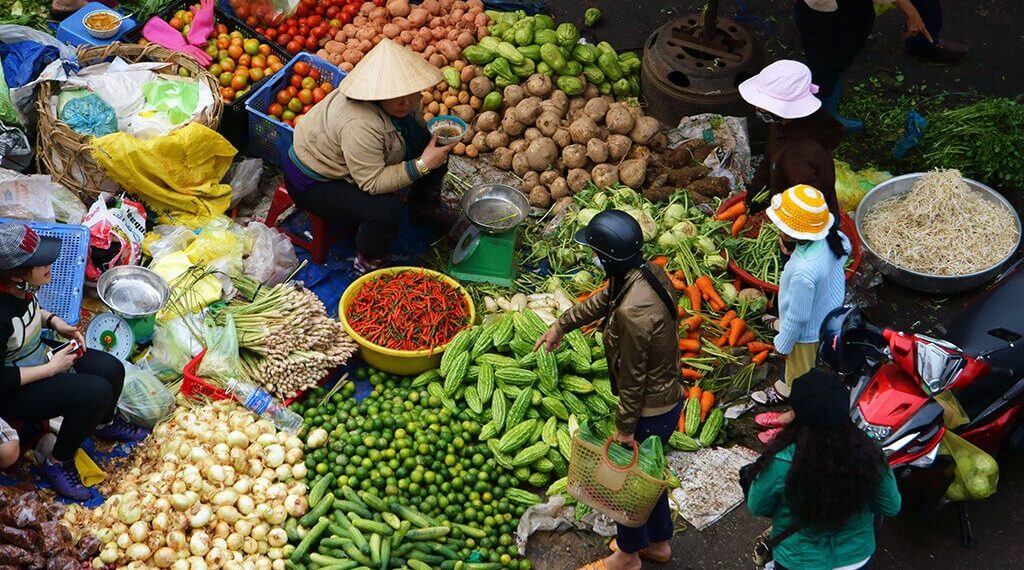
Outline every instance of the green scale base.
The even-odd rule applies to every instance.
[[[448,273],[456,279],[462,281],[491,283],[502,286],[509,287],[513,285],[516,275],[514,255],[516,239],[516,231],[510,231],[505,233],[493,235],[483,233],[479,235],[479,243],[471,254],[460,263],[456,264],[449,262]]]

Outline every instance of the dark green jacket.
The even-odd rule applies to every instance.
[[[900,510],[901,500],[891,468],[886,464],[876,496],[870,505],[861,512],[851,517],[842,528],[836,531],[822,532],[811,529],[802,529],[783,541],[773,549],[775,559],[788,568],[803,570],[828,570],[856,563],[872,556],[875,550],[874,515],[895,516]],[[795,524],[795,516],[785,495],[785,482],[792,463],[795,444],[779,452],[752,483],[747,499],[747,505],[752,514],[772,518],[772,537],[782,533]]]

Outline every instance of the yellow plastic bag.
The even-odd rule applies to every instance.
[[[153,263],[151,269],[165,279],[170,285],[172,289],[171,298],[166,306],[156,315],[159,320],[168,320],[192,312],[196,312],[221,299],[222,289],[220,281],[212,274],[195,281],[189,271],[194,265],[184,252],[175,252],[166,255]]]
[[[995,459],[982,450],[956,434],[947,430],[940,444],[940,453],[949,455],[955,460],[955,480],[947,490],[946,497],[953,501],[978,500],[986,498],[996,492],[999,472],[998,464]]]
[[[881,183],[893,177],[891,173],[870,168],[854,171],[848,163],[834,159],[836,177],[835,188],[840,205],[843,210],[849,212],[854,212],[865,194]]]
[[[160,222],[177,224],[195,228],[228,209],[231,201],[231,186],[220,183],[237,153],[236,149],[220,134],[200,124],[191,123],[162,137],[144,140],[119,132],[93,140],[93,158],[107,173],[111,179],[132,193],[140,196],[147,205],[160,214]]]

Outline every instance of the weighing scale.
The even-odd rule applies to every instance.
[[[516,189],[508,185],[487,183],[473,187],[464,194],[461,202],[464,218],[459,222],[464,228],[450,259],[448,273],[458,280],[493,283],[502,286],[512,286],[516,276],[514,255],[517,236],[515,228],[525,220],[531,208],[526,196]]]
[[[146,345],[151,341],[155,326],[155,314],[165,306],[170,294],[169,286],[163,278],[151,270],[138,266],[119,266],[104,272],[97,283],[97,292],[101,299],[112,311],[98,315],[90,322],[86,334],[86,347],[107,352],[122,360],[126,360],[132,353],[136,345]]]

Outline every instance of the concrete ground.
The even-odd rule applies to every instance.
[[[1018,55],[1024,43],[1024,3],[1001,0],[945,1],[947,37],[967,40],[973,47],[967,59],[953,66],[925,63],[905,55],[900,38],[902,18],[893,11],[878,19],[871,39],[847,77],[847,85],[862,83],[895,94],[916,88],[932,93],[970,91],[990,96],[1018,96],[1024,86],[1024,59]],[[968,548],[960,546],[958,511],[949,507],[928,521],[889,520],[879,529],[876,568],[929,569],[940,565],[945,570],[985,570],[1024,568],[1024,545],[1020,531],[1024,510],[1024,457],[1000,456],[1001,472],[999,493],[989,499],[969,505],[976,545]],[[767,527],[769,521],[751,516],[742,505],[707,530],[682,529],[673,540],[674,560],[663,568],[686,570],[751,568],[750,553],[753,539]],[[602,0],[583,2],[549,1],[549,7],[559,21],[581,22],[584,8],[595,5],[603,10],[603,22],[588,34],[598,40],[607,40],[620,49],[638,49],[653,30],[679,14],[699,11],[704,2],[693,1],[645,0],[639,3]],[[916,294],[889,283],[876,281],[869,267],[855,286],[858,300],[875,322],[898,328],[941,335],[941,324],[956,314],[970,297],[937,298]],[[721,15],[743,14],[752,24],[765,31],[770,61],[784,57],[803,58],[791,17],[792,1],[778,0],[722,0]],[[605,540],[590,533],[574,532],[565,534],[543,533],[530,541],[528,555],[538,570],[570,570],[606,554]],[[853,145],[855,156],[839,156],[857,166],[889,151],[872,147],[870,138]],[[1022,211],[1020,192],[1005,192],[1018,209]],[[870,130],[872,117],[865,117]]]

